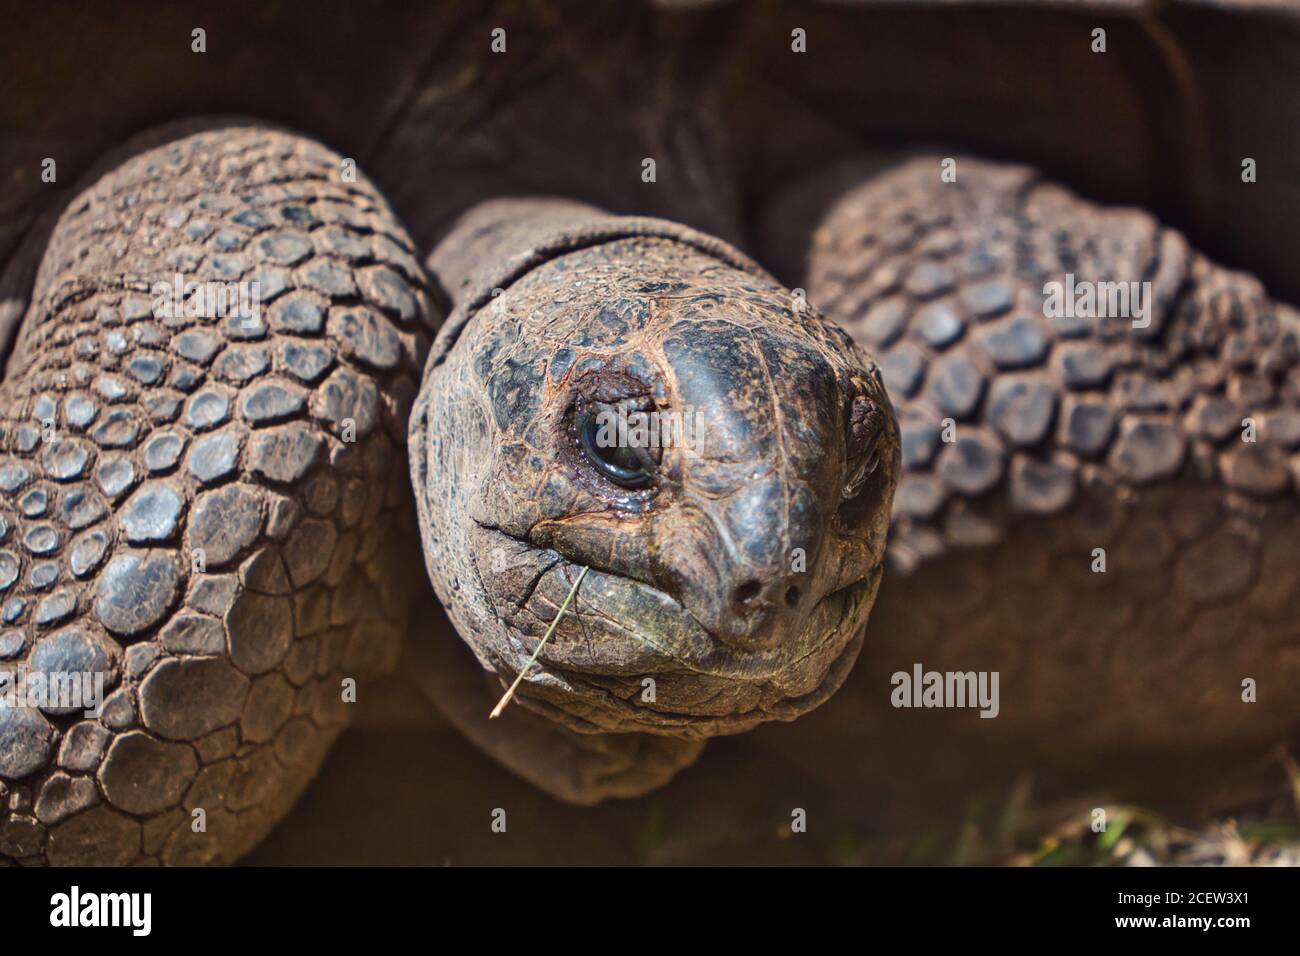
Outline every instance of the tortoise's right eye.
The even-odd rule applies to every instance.
[[[657,464],[646,448],[639,447],[630,438],[627,422],[628,410],[624,407],[596,401],[582,409],[576,423],[577,435],[584,455],[588,461],[603,478],[621,487],[632,489],[645,488],[652,483]]]

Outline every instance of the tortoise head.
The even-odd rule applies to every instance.
[[[899,458],[898,428],[875,366],[844,333],[725,243],[655,220],[607,219],[515,258],[453,313],[430,359],[412,418],[412,468],[429,574],[457,629],[485,667],[509,680],[522,671],[585,566],[590,569],[520,689],[521,703],[579,730],[654,732],[693,737],[735,732],[769,719],[792,719],[829,697],[852,665],[878,585]]]

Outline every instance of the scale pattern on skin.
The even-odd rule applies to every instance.
[[[879,357],[902,431],[903,473],[894,506],[890,564],[860,667],[868,669],[887,709],[889,675],[922,660],[928,670],[1000,670],[1003,705],[998,720],[963,722],[961,727],[1076,764],[1086,753],[1223,751],[1242,745],[1249,759],[1286,739],[1300,715],[1293,689],[1300,683],[1300,637],[1294,620],[1300,579],[1300,527],[1295,498],[1300,472],[1300,322],[1294,309],[1270,300],[1256,279],[1215,266],[1144,212],[1088,204],[1026,168],[958,158],[956,183],[943,183],[938,156],[910,160],[839,196],[812,236],[808,295]],[[1044,313],[1044,284],[1064,281],[1069,272],[1079,281],[1150,281],[1150,327],[1135,328],[1130,318],[1052,318]],[[1259,703],[1242,703],[1242,681],[1249,676],[1259,683]],[[1106,573],[1093,573],[1093,548],[1106,548]],[[1254,420],[1257,442],[1242,441],[1246,418]],[[954,442],[941,440],[944,419],[955,422]]]
[[[50,241],[0,396],[0,667],[103,672],[107,702],[99,719],[27,708],[0,708],[0,861],[121,864],[232,861],[257,842],[292,805],[349,716],[340,684],[390,668],[398,648],[411,578],[397,537],[411,525],[404,450],[406,421],[432,328],[426,279],[405,233],[369,182],[345,182],[341,157],[307,140],[261,128],[232,128],[189,136],[130,159],[71,202]],[[259,282],[262,320],[155,316],[154,284],[179,275],[187,282]],[[192,811],[206,812],[206,832],[194,833]],[[193,549],[203,549],[205,568],[194,569]]]

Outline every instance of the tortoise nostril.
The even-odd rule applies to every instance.
[[[742,606],[748,605],[755,601],[759,596],[761,592],[761,584],[756,580],[749,580],[738,586],[735,592],[735,598],[737,605]]]
[[[785,602],[790,607],[796,607],[800,598],[800,589],[796,586],[790,586],[785,593]]]

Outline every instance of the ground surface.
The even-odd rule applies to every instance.
[[[449,728],[393,732],[356,730],[346,733],[295,810],[245,862],[250,865],[474,865],[923,864],[1002,863],[1064,865],[1170,861],[1193,863],[1300,862],[1295,846],[1300,837],[1295,808],[1281,798],[1266,816],[1194,830],[1131,807],[1107,805],[1113,836],[1101,839],[1090,831],[1088,800],[1048,808],[1035,805],[1025,788],[950,794],[952,813],[944,824],[882,831],[879,824],[888,812],[867,793],[832,793],[818,786],[813,801],[801,768],[772,763],[752,736],[713,743],[706,757],[665,789],[634,801],[613,801],[592,809],[567,807],[520,783]],[[809,811],[807,833],[790,832],[791,809],[800,805]],[[507,810],[507,833],[491,832],[492,810]]]

